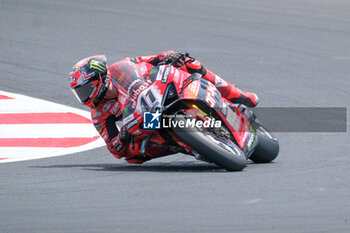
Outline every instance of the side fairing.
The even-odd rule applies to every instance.
[[[218,113],[229,129],[233,135],[238,145],[243,151],[247,156],[253,150],[256,144],[256,137],[255,130],[251,127],[250,123],[243,113],[234,105],[230,103],[226,100],[222,98],[221,101],[221,105]]]
[[[197,100],[201,101],[205,103],[217,112],[225,124],[229,129],[237,143],[237,144],[244,152],[247,156],[250,152],[255,146],[256,142],[256,138],[254,130],[247,119],[244,115],[236,106],[232,104],[222,97],[220,93],[214,85],[210,82],[204,79],[200,78],[189,83],[183,90],[180,94],[180,99],[193,100]]]
[[[188,84],[183,90],[180,94],[180,99],[184,99],[199,100],[205,103],[209,106],[217,111],[219,110],[221,101],[221,95],[220,93],[214,85],[210,82],[204,79],[200,78],[200,79],[195,80]]]

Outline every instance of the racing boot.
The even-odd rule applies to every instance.
[[[220,92],[223,97],[227,99],[233,103],[239,103],[243,104],[248,107],[256,107],[259,102],[259,98],[255,93],[247,92],[241,90],[234,85],[226,81],[208,69],[203,66],[198,60],[193,60],[186,63],[187,72],[192,73],[197,72],[202,74],[202,78],[203,78],[213,83]]]
[[[256,107],[259,102],[259,98],[258,97],[255,93],[247,92],[243,91],[236,87],[232,84],[229,84],[233,87],[231,87],[231,91],[227,97],[223,96],[227,99],[233,103],[239,103],[244,105],[248,107]],[[218,87],[219,91],[221,90]]]

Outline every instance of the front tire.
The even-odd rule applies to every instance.
[[[256,131],[258,139],[258,144],[253,153],[250,157],[249,159],[256,163],[268,163],[274,160],[277,156],[279,152],[279,144],[278,140],[274,137],[270,131],[266,129],[260,124],[256,122],[253,122],[252,125],[253,127]]]
[[[196,127],[190,128],[186,128],[174,127],[173,132],[180,140],[189,146],[202,156],[207,160],[216,164],[225,169],[229,171],[241,171],[246,165],[246,158],[244,154],[238,147],[233,149],[224,143],[219,140],[215,138],[215,136],[202,131]],[[185,121],[187,117],[193,118],[187,115],[177,115],[174,120],[177,121]]]

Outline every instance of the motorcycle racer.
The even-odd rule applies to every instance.
[[[191,57],[187,54],[178,53],[173,51],[164,51],[155,56],[143,56],[131,58],[126,58],[121,61],[115,63],[108,67],[105,55],[97,55],[85,58],[78,62],[73,68],[69,75],[71,89],[80,102],[84,105],[90,107],[94,126],[106,143],[109,151],[118,159],[124,157],[128,163],[142,163],[155,157],[146,156],[139,155],[139,149],[140,145],[134,144],[131,145],[132,137],[125,126],[119,127],[115,124],[118,120],[126,123],[128,119],[123,119],[123,112],[127,111],[131,104],[130,97],[126,91],[120,86],[125,86],[132,85],[132,83],[125,83],[127,79],[123,77],[128,73],[123,70],[123,64],[133,62],[140,70],[141,77],[144,78],[149,74],[153,66],[164,64],[169,64],[187,73],[191,74],[197,72],[201,74],[203,78],[214,84],[220,92],[222,96],[234,103],[240,103],[250,107],[254,107],[258,104],[259,100],[256,94],[243,91],[223,79],[205,67],[197,60]],[[162,156],[161,152],[157,157]],[[115,86],[113,83],[120,84]]]

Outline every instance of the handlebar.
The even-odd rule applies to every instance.
[[[183,64],[185,64],[189,62],[193,62],[195,59],[193,57],[192,58],[188,52],[184,53],[178,53],[182,55],[178,57],[178,58],[174,60],[170,60],[169,58],[164,59],[162,62],[158,63],[158,65],[172,65],[172,66],[177,63],[181,60],[183,61]],[[191,58],[186,61],[185,62],[186,58]]]

